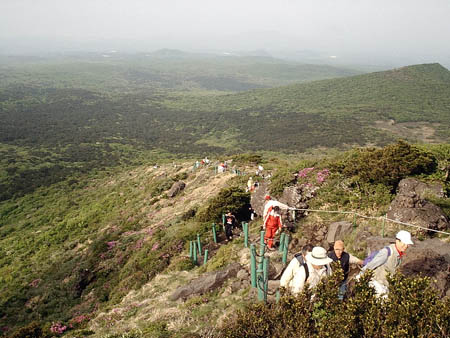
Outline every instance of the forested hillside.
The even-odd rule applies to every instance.
[[[1,73],[3,79],[0,91],[0,135],[1,167],[0,178],[0,201],[80,172],[139,161],[150,152],[159,156],[163,153],[206,155],[258,150],[296,153],[318,148],[340,148],[369,144],[382,145],[398,138],[422,142],[445,142],[449,140],[450,120],[450,76],[448,70],[437,64],[412,66],[389,71],[266,89],[258,89],[226,95],[189,85],[189,90],[180,91],[176,84],[167,82],[168,90],[157,78],[150,76],[144,81],[129,78],[130,73],[147,72],[150,63],[154,68],[168,60],[152,56],[153,62],[142,64],[139,58],[127,65],[124,61],[61,63],[55,65],[47,62],[30,65],[3,67]],[[157,73],[165,79],[167,74],[188,84],[186,69],[198,70],[198,63],[192,67],[190,58],[178,58],[166,71]],[[249,76],[257,69],[260,74],[279,74],[273,60],[259,62],[231,59],[239,63],[236,67],[246,69]],[[210,69],[214,69],[214,83],[221,86],[225,84],[221,67],[206,64],[204,72],[197,76],[204,77]],[[278,76],[285,79],[296,72],[282,72]],[[231,67],[234,81],[240,72]],[[331,74],[328,68],[319,68],[320,72]],[[281,67],[295,67],[301,73],[301,66],[283,65]]]

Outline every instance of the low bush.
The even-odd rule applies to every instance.
[[[339,281],[343,274],[338,272],[327,280],[322,282],[313,290],[308,289],[297,295],[285,294],[278,303],[265,305],[261,303],[251,305],[239,312],[229,319],[219,332],[220,337],[353,337],[447,337],[450,333],[450,299],[440,299],[435,291],[430,285],[429,277],[409,278],[399,273],[389,278],[390,285],[388,298],[384,299],[377,298],[373,289],[369,285],[371,274],[366,274],[354,285],[351,296],[343,301],[339,301],[337,295]]]
[[[201,222],[221,222],[223,214],[229,211],[233,213],[239,220],[246,219],[248,216],[248,212],[250,200],[250,193],[246,192],[241,187],[229,187],[221,190],[218,195],[210,199],[202,209],[196,214],[196,219]]]

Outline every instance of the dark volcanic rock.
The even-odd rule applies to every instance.
[[[176,182],[175,182],[170,189],[167,194],[167,196],[171,198],[175,196],[181,192],[185,187],[186,185],[184,182],[180,181]]]
[[[174,301],[180,298],[186,298],[194,294],[203,294],[207,292],[215,289],[222,286],[224,282],[228,279],[232,277],[236,277],[238,273],[241,269],[241,265],[238,263],[233,263],[228,266],[224,269],[219,271],[207,273],[200,277],[194,280],[187,285],[177,288],[173,294],[169,296],[170,300]]]

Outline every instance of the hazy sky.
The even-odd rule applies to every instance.
[[[264,49],[268,51],[283,50],[318,50],[337,57],[354,54],[363,55],[383,55],[397,57],[414,56],[439,60],[444,59],[450,60],[450,0],[242,0],[0,0],[0,50],[4,53],[8,43],[25,48],[34,46],[44,40],[53,40],[59,47],[64,40],[66,49],[110,45],[111,49],[129,46],[143,50],[162,48],[175,48],[189,50]]]

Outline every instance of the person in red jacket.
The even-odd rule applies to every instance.
[[[267,215],[264,222],[263,226],[265,233],[264,240],[269,249],[269,250],[273,250],[273,245],[274,239],[277,233],[281,230],[283,226],[281,218],[279,206],[274,206]]]

